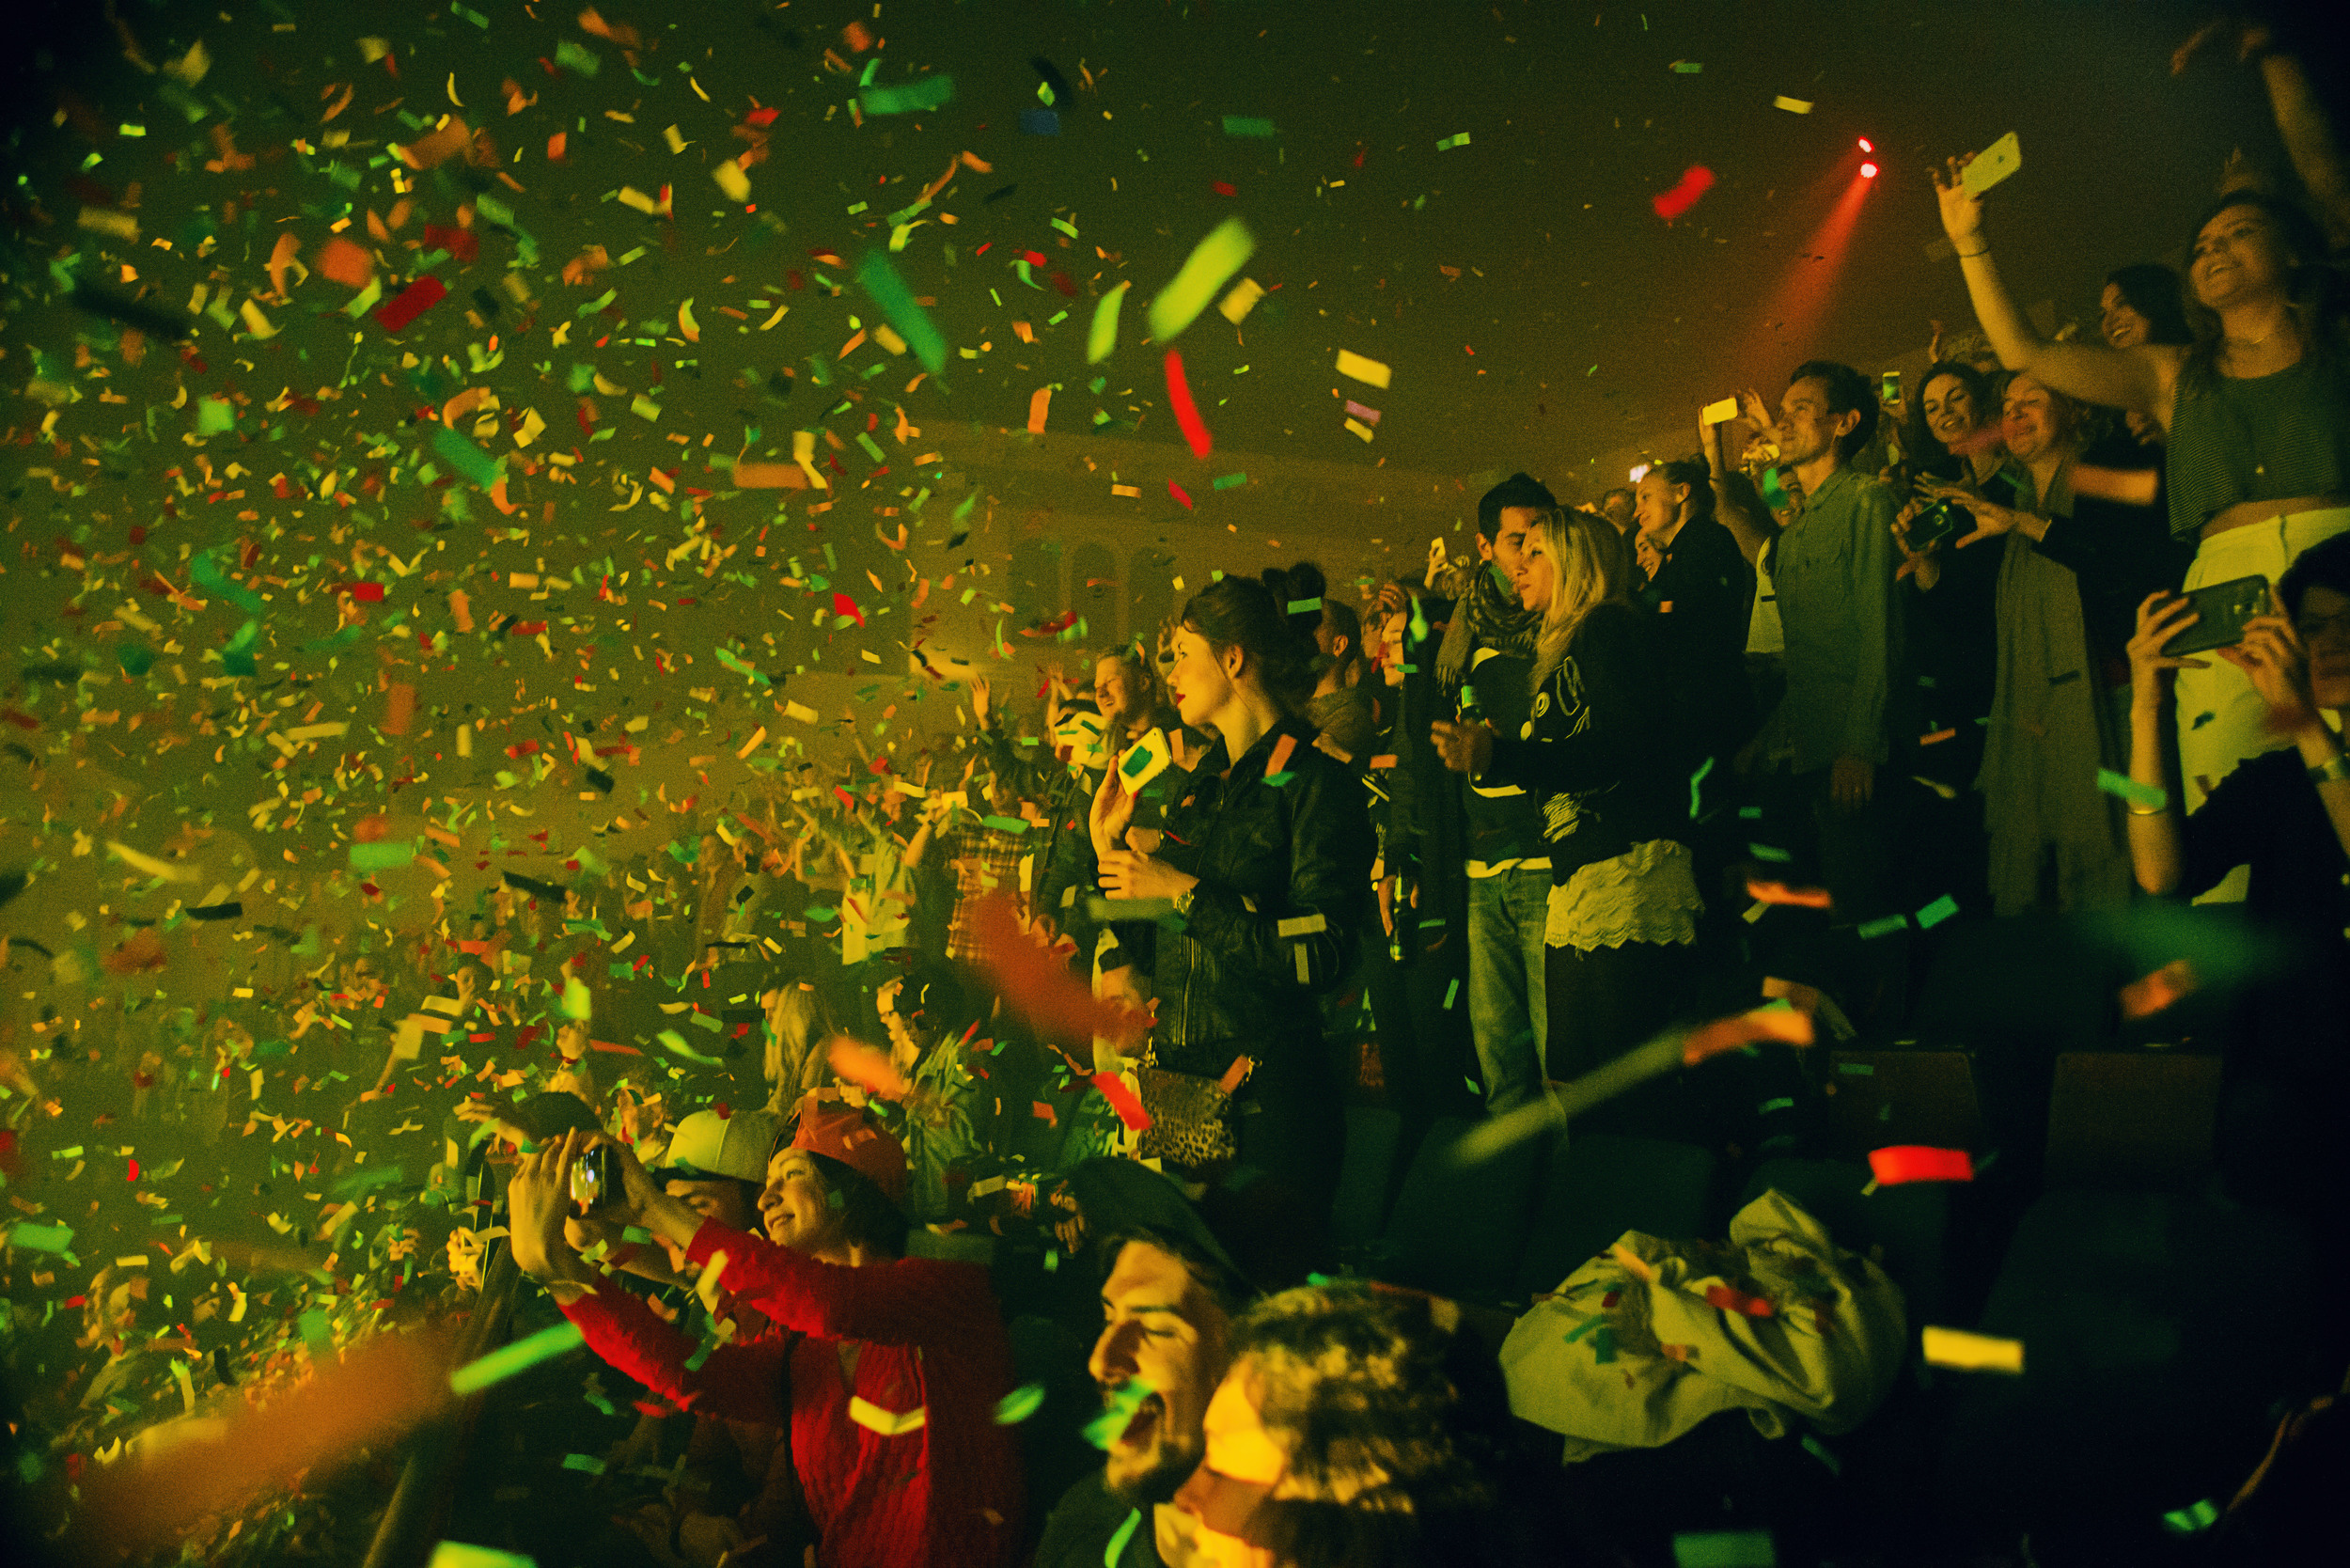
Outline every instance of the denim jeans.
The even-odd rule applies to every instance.
[[[1545,1093],[1542,1042],[1547,1037],[1544,999],[1545,934],[1552,872],[1543,870],[1513,869],[1468,880],[1468,1009],[1488,1110],[1496,1115],[1532,1102]]]

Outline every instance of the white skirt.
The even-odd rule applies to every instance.
[[[1696,921],[1704,910],[1693,875],[1693,860],[1686,847],[1674,840],[1650,840],[1621,855],[1581,867],[1565,883],[1554,885],[1548,896],[1545,940],[1549,947],[1570,947],[1586,951],[1636,942],[1662,945],[1689,945],[1697,940]]]

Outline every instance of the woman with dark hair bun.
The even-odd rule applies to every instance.
[[[2158,262],[2125,265],[2108,273],[2101,298],[2100,335],[2114,348],[2126,349],[2148,343],[2187,346],[2194,340],[2186,317],[2181,281],[2174,270]]]
[[[1184,724],[1217,737],[1183,786],[1154,843],[1128,838],[1137,798],[1113,768],[1091,806],[1090,832],[1109,898],[1153,901],[1173,918],[1121,927],[1121,944],[1151,953],[1157,1009],[1145,1099],[1169,1164],[1210,1178],[1235,1159],[1296,1189],[1319,1219],[1334,1195],[1344,1128],[1313,998],[1355,972],[1374,848],[1362,790],[1349,770],[1315,747],[1314,729],[1298,716],[1315,683],[1317,606],[1290,613],[1295,580],[1278,573],[1280,585],[1223,578],[1187,603],[1174,635],[1168,691]],[[1199,1110],[1218,1084],[1234,1085],[1227,1115]]]

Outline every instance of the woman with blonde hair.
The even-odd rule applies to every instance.
[[[1686,993],[1701,906],[1685,842],[1687,789],[1672,763],[1684,752],[1655,620],[1630,602],[1634,577],[1629,546],[1605,517],[1555,509],[1537,521],[1513,580],[1522,605],[1543,615],[1535,648],[1532,712],[1518,736],[1499,736],[1484,724],[1435,724],[1435,743],[1452,770],[1520,784],[1541,798],[1553,873],[1547,933],[1545,1073],[1554,1081],[1574,1078],[1641,1043],[1669,1023],[1675,996]]]

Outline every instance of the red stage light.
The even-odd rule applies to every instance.
[[[1860,168],[1860,174],[1865,179],[1874,179],[1878,173],[1878,166],[1873,163],[1864,163]]]
[[[1858,140],[1858,149],[1864,152],[1873,152],[1873,146],[1872,141],[1865,137]]]

